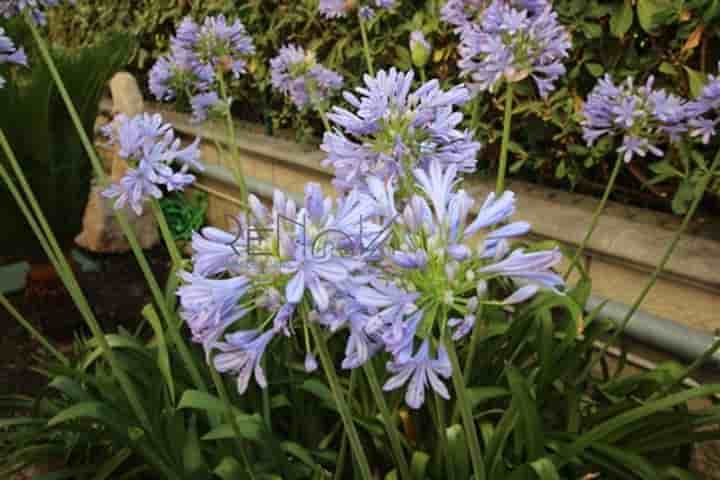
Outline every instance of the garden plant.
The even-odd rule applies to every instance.
[[[684,381],[704,362],[704,357],[686,366],[668,362],[649,372],[627,375],[606,355],[654,285],[707,191],[718,187],[720,148],[712,152],[720,101],[720,78],[711,75],[691,100],[658,87],[652,75],[603,76],[577,109],[586,151],[614,151],[617,159],[582,245],[568,256],[569,270],[559,269],[565,255],[558,244],[530,241],[531,226],[516,213],[517,196],[505,185],[512,155],[524,150],[513,123],[554,103],[575,102],[563,87],[574,36],[547,0],[429,2],[423,18],[431,25],[446,22],[458,39],[457,52],[439,57],[460,72],[457,82],[435,79],[436,54],[424,28],[404,31],[409,61],[396,65],[378,64],[373,35],[378,19],[402,7],[400,0],[327,0],[298,2],[330,22],[357,22],[363,77],[342,75],[309,45],[288,43],[267,59],[268,85],[306,115],[316,115],[323,128],[324,164],[334,171],[333,193],[308,183],[300,203],[278,189],[270,200],[250,194],[240,159],[232,107],[259,66],[254,32],[238,17],[216,13],[182,18],[148,76],[148,90],[158,99],[192,111],[196,123],[220,118],[230,140],[228,148],[216,145],[238,184],[240,208],[229,231],[210,226],[192,233],[189,259],[175,242],[188,229],[166,215],[178,209],[167,197],[190,187],[204,169],[199,138],[185,142],[160,115],[117,116],[101,133],[130,167],[120,181],[110,183],[43,35],[47,12],[61,2],[0,0],[0,15],[26,24],[39,55],[29,60],[15,41],[0,31],[0,63],[12,65],[2,82],[22,81],[22,71],[41,62],[47,66],[88,157],[148,283],[154,300],[142,312],[151,334],[102,331],[4,129],[0,131],[0,176],[70,293],[91,335],[78,342],[72,355],[60,351],[1,295],[0,303],[47,349],[37,368],[48,376],[48,388],[35,398],[4,398],[4,406],[23,413],[0,420],[0,473],[8,476],[41,459],[61,459],[66,467],[47,478],[290,479],[489,479],[694,478],[686,467],[694,443],[718,437],[717,384],[686,388]],[[682,223],[627,316],[617,325],[584,308],[592,286],[579,260],[622,170],[647,157],[662,158],[670,151],[682,161],[692,184]],[[174,268],[165,286],[156,281],[126,215],[153,212]],[[493,161],[497,167],[496,190],[481,199],[464,189],[463,179]],[[483,119],[487,108],[499,109],[503,117],[497,135]],[[262,3],[246,2],[252,15],[262,14]],[[695,399],[706,399],[708,407],[690,408]]]

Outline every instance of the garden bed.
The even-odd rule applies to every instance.
[[[93,271],[86,271],[76,264],[76,274],[79,282],[105,331],[113,332],[122,327],[134,332],[142,320],[141,309],[152,300],[145,280],[132,254],[112,255],[96,255],[83,252],[83,256],[93,265]],[[78,338],[88,338],[89,334],[83,327],[83,321],[69,295],[50,267],[42,264],[35,264],[24,291],[14,294],[9,298],[15,307],[54,341],[61,350],[72,351],[72,343]],[[46,379],[30,369],[34,363],[30,358],[41,352],[41,348],[4,309],[0,309],[0,329],[4,334],[0,342],[0,395],[15,394],[32,394],[47,383]],[[158,248],[148,252],[148,259],[155,274],[160,281],[164,282],[168,273],[169,261],[164,249]],[[0,265],[9,261],[11,259],[0,259]]]

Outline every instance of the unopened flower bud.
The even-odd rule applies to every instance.
[[[480,280],[477,285],[476,292],[477,292],[477,296],[480,300],[481,299],[485,298],[486,295],[488,290],[488,286],[487,281],[483,280]]]
[[[474,296],[469,299],[467,304],[467,308],[469,313],[473,313],[476,312],[479,305],[479,301],[478,297]]]
[[[432,51],[432,47],[421,31],[415,31],[411,33],[410,40],[410,45],[411,57],[414,65],[418,68],[422,68],[426,66],[430,58]]]

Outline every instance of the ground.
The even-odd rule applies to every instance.
[[[99,267],[97,271],[86,272],[75,262],[78,280],[105,331],[116,331],[120,325],[131,330],[139,324],[142,307],[151,301],[151,296],[143,276],[132,254],[116,255],[97,255],[83,253]],[[38,327],[62,350],[70,350],[75,337],[79,334],[88,337],[89,333],[71,298],[55,275],[51,267],[35,262],[25,292],[10,296],[10,301],[28,320]],[[0,308],[0,331],[4,333],[0,338],[0,395],[15,394],[31,394],[43,386],[45,379],[31,370],[34,355],[42,353],[39,343],[31,339],[27,333],[4,309]],[[146,253],[152,268],[161,285],[164,285],[169,267],[169,259],[161,248]],[[0,257],[0,264],[19,260]]]

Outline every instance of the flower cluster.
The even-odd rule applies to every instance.
[[[631,77],[620,85],[616,85],[610,76],[606,74],[591,92],[583,108],[583,137],[589,146],[605,135],[623,137],[622,143],[617,152],[623,154],[625,162],[630,162],[634,156],[645,157],[648,152],[658,156],[663,154],[658,144],[668,139],[672,141],[687,130],[687,119],[690,112],[689,105],[684,100],[661,89],[653,89],[654,78],[650,76],[644,85],[636,85]]]
[[[229,73],[236,79],[245,72],[247,56],[255,52],[252,40],[248,35],[243,24],[238,20],[230,22],[222,15],[214,17],[207,17],[201,25],[188,18],[184,19],[171,41],[171,50],[169,54],[159,59],[150,71],[149,78],[149,89],[158,100],[166,101],[174,99],[179,96],[187,96],[193,109],[193,116],[198,122],[206,119],[210,111],[228,108],[230,100],[223,90],[225,83],[225,76]]]
[[[567,56],[571,46],[569,34],[559,22],[556,14],[549,5],[543,8],[541,3],[532,4],[537,10],[518,8],[501,0],[495,0],[483,11],[479,23],[470,23],[461,28],[460,60],[459,65],[463,75],[472,79],[478,89],[494,91],[504,82],[517,82],[529,77],[533,78],[541,96],[545,97],[554,90],[556,80],[566,72],[562,62]]]
[[[288,45],[281,48],[277,57],[273,58],[270,63],[271,67],[271,80],[273,87],[285,95],[289,96],[292,102],[300,109],[312,106],[316,108],[322,104],[326,104],[334,92],[342,88],[343,82],[342,76],[331,70],[317,63],[315,55],[295,45]]]
[[[344,98],[356,109],[355,113],[340,107],[335,107],[327,117],[337,128],[325,134],[322,150],[329,154],[324,163],[335,168],[335,186],[343,192],[356,188],[367,189],[368,178],[377,178],[384,182],[396,180],[407,183],[416,167],[427,168],[433,159],[445,166],[455,165],[461,172],[473,172],[476,167],[476,157],[481,145],[474,141],[469,131],[462,131],[457,129],[464,116],[454,108],[470,100],[470,92],[463,86],[457,86],[445,92],[441,89],[436,79],[428,82],[411,92],[414,76],[412,72],[402,73],[393,69],[364,77],[365,86],[355,89],[359,96],[345,91]],[[406,185],[403,191],[408,192],[411,186]]]
[[[17,48],[9,37],[5,35],[4,29],[0,27],[0,65],[6,63],[27,66],[27,58],[23,49],[21,48]],[[3,88],[5,84],[5,80],[0,74],[0,88]]]
[[[324,196],[318,185],[311,184],[306,187],[304,204],[299,207],[282,193],[275,192],[272,211],[268,211],[255,196],[249,196],[251,214],[238,216],[237,231],[231,233],[209,227],[193,236],[194,270],[182,275],[186,283],[179,291],[182,308],[181,315],[192,332],[194,341],[203,345],[209,358],[214,350],[222,352],[213,358],[215,366],[220,372],[231,372],[237,374],[239,391],[244,393],[253,370],[257,383],[264,388],[266,384],[260,361],[265,348],[276,337],[290,337],[301,331],[305,337],[307,369],[311,371],[316,367],[307,324],[337,308],[339,291],[352,281],[352,275],[363,267],[363,262],[347,255],[361,239],[378,232],[380,228],[369,222],[362,222],[373,213],[359,194],[349,195],[336,203]]]
[[[451,370],[442,341],[463,341],[473,329],[479,309],[483,304],[511,306],[527,301],[541,289],[559,291],[564,281],[551,269],[561,261],[560,251],[556,250],[529,252],[521,248],[511,251],[509,240],[527,234],[531,226],[524,222],[506,223],[515,211],[515,196],[511,191],[498,196],[490,194],[480,206],[477,215],[469,215],[475,201],[458,185],[457,168],[453,166],[444,167],[435,160],[427,170],[415,169],[413,173],[417,190],[397,213],[386,199],[394,197],[391,187],[373,179],[371,192],[377,206],[376,210],[386,222],[393,222],[392,235],[386,242],[383,259],[374,264],[374,274],[367,284],[349,292],[352,298],[367,311],[366,333],[372,338],[378,338],[382,347],[391,357],[387,370],[395,374],[385,385],[386,390],[397,389],[410,379],[405,398],[409,407],[418,408],[422,405],[428,383],[442,397],[448,398],[448,392],[438,377],[449,378]],[[499,285],[513,286],[505,296],[493,299]],[[435,357],[429,353],[433,348],[436,352]]]
[[[180,139],[176,137],[171,125],[164,122],[160,115],[142,114],[131,118],[120,115],[104,131],[110,139],[110,144],[119,146],[119,156],[127,161],[130,167],[121,179],[106,189],[103,193],[104,197],[116,199],[115,208],[120,209],[127,203],[140,216],[143,211],[143,204],[150,198],[161,199],[163,194],[162,187],[169,191],[181,190],[195,181],[195,177],[187,172],[191,168],[203,170],[200,162],[199,139],[183,149]],[[180,166],[175,171],[172,166]]]
[[[689,119],[690,135],[694,137],[700,137],[703,143],[708,144],[710,140],[716,133],[716,127],[720,119],[720,76],[715,76],[709,75],[708,82],[697,99],[687,104],[687,116]]]
[[[45,9],[59,5],[62,0],[0,0],[0,17],[11,18],[27,12],[36,23],[42,25],[46,24],[46,18]],[[69,1],[74,4],[74,0]]]
[[[319,10],[320,14],[329,19],[345,17],[351,11],[357,7],[358,15],[367,20],[373,17],[375,12],[374,7],[382,9],[388,9],[393,8],[396,4],[398,0],[368,0],[367,4],[358,4],[358,2],[351,0],[320,0],[319,5]]]

